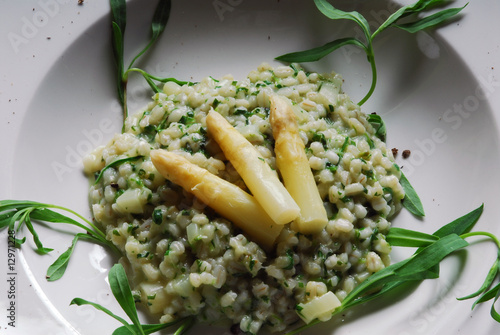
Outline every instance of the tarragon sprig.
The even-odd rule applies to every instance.
[[[111,12],[112,39],[113,53],[116,68],[117,90],[119,99],[123,109],[123,116],[125,121],[128,115],[127,100],[127,86],[129,75],[134,72],[140,73],[154,92],[158,94],[162,90],[155,82],[163,83],[172,81],[182,85],[191,83],[187,81],[180,81],[174,78],[162,78],[152,75],[141,69],[134,66],[137,60],[142,56],[153,46],[165,29],[170,16],[171,6],[171,0],[160,0],[155,10],[151,24],[151,37],[149,42],[132,60],[126,70],[124,63],[124,39],[127,19],[126,10],[126,0],[110,0]]]
[[[369,23],[363,15],[356,11],[346,12],[333,7],[327,0],[314,0],[317,7],[321,13],[330,19],[335,20],[344,19],[356,22],[361,28],[363,32],[365,40],[361,40],[355,37],[347,37],[334,40],[322,46],[302,51],[289,53],[275,58],[278,60],[293,63],[313,62],[319,60],[334,51],[347,45],[353,45],[360,48],[366,53],[368,62],[370,63],[372,74],[372,82],[369,90],[358,104],[362,105],[370,98],[374,91],[377,81],[377,72],[373,45],[373,41],[378,34],[390,27],[394,27],[413,33],[429,28],[434,27],[444,22],[457,15],[465,6],[458,8],[449,8],[410,22],[402,22],[407,18],[426,11],[438,5],[442,4],[443,0],[420,0],[410,5],[402,7],[391,15],[372,33]]]
[[[49,266],[46,276],[48,281],[54,281],[62,277],[65,272],[77,241],[82,240],[87,240],[107,246],[118,254],[120,253],[116,246],[106,239],[105,234],[89,220],[70,209],[60,206],[31,201],[9,200],[2,200],[0,203],[0,229],[8,228],[9,230],[19,232],[24,225],[32,235],[38,253],[43,255],[53,251],[53,249],[45,247],[39,237],[34,226],[33,222],[58,223],[63,223],[78,227],[84,231],[84,233],[76,233],[69,248],[59,256],[53,264]],[[78,218],[81,222],[53,210],[53,209],[67,212]],[[16,238],[15,245],[19,248],[26,240],[26,236],[21,239]]]
[[[500,314],[495,308],[495,302],[500,298],[500,283],[494,285],[495,280],[500,276],[500,242],[496,236],[487,232],[470,232],[483,212],[483,204],[476,209],[440,228],[433,235],[396,227],[391,228],[387,236],[387,240],[392,246],[413,247],[418,248],[411,257],[389,266],[373,274],[351,291],[342,302],[340,306],[333,312],[332,316],[338,315],[353,307],[380,297],[402,285],[419,282],[426,279],[434,279],[439,277],[439,264],[443,259],[457,251],[466,248],[470,244],[465,240],[474,236],[485,236],[494,241],[498,249],[497,256],[493,265],[490,269],[483,284],[478,291],[459,300],[469,299],[480,296],[473,305],[473,309],[477,304],[492,300],[491,315],[496,321],[500,322]],[[298,334],[305,329],[321,322],[317,319],[310,323],[285,334],[288,335]]]
[[[174,335],[180,335],[185,334],[189,328],[193,325],[192,318],[179,319],[168,323],[160,324],[150,324],[142,325],[138,316],[134,298],[129,284],[125,270],[121,264],[117,262],[110,270],[108,274],[108,280],[113,295],[123,310],[133,323],[131,324],[121,317],[112,312],[108,309],[101,305],[81,298],[74,298],[69,305],[90,305],[99,310],[105,313],[124,325],[113,331],[113,335],[142,335],[151,334],[175,325],[179,325]]]

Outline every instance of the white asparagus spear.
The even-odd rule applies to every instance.
[[[300,216],[291,227],[304,234],[316,233],[322,230],[328,222],[328,218],[305,152],[305,147],[303,142],[299,135],[298,127],[295,115],[289,102],[283,98],[277,95],[270,96],[271,105],[270,116],[270,121],[275,141],[275,145],[276,163],[284,182],[285,186],[300,208]]]
[[[209,133],[219,145],[227,158],[235,168],[255,198],[273,220],[277,223],[281,225],[291,222],[299,216],[300,209],[279,179],[277,175],[265,161],[264,159],[251,143],[230,124],[225,118],[215,111],[211,110],[206,117],[207,128]]]
[[[221,178],[190,162],[180,155],[164,150],[152,150],[150,154],[153,163],[160,174],[172,182],[179,185],[194,195],[208,206],[212,208],[219,214],[232,222],[241,229],[248,237],[261,245],[264,249],[270,249],[283,227],[282,225],[277,225],[267,214],[253,197],[237,186]]]

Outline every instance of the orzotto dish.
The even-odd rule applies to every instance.
[[[239,326],[242,331],[254,334],[265,328],[273,332],[285,330],[300,319],[300,307],[331,291],[340,301],[360,282],[389,264],[391,248],[385,238],[390,226],[389,218],[400,208],[404,192],[399,182],[400,172],[384,142],[377,137],[365,114],[341,90],[342,78],[337,74],[322,75],[307,72],[294,65],[273,68],[265,63],[240,82],[227,75],[219,80],[209,77],[196,84],[180,86],[172,82],[165,84],[163,92],[156,94],[146,108],[126,119],[123,133],[115,135],[109,144],[98,148],[84,159],[85,171],[100,178],[90,187],[90,200],[94,218],[105,229],[107,236],[123,253],[121,261],[126,267],[135,297],[163,322],[194,315],[201,321],[228,320],[230,324]],[[303,234],[295,232],[292,224],[285,224],[272,248],[264,248],[245,235],[242,231],[191,194],[162,176],[151,161],[150,152],[156,148],[178,153],[192,163],[246,190],[246,184],[206,130],[206,116],[213,109],[221,115],[256,148],[271,168],[276,169],[273,134],[269,120],[269,98],[273,93],[291,100],[308,160],[328,216],[328,224],[317,234]],[[328,319],[331,313],[316,313],[317,318]]]

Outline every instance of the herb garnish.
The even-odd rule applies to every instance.
[[[117,89],[119,99],[123,108],[124,121],[128,117],[127,98],[127,85],[129,73],[136,72],[141,74],[154,92],[157,93],[162,92],[161,88],[154,81],[163,83],[172,81],[180,85],[189,84],[191,82],[184,81],[180,81],[174,78],[161,78],[150,74],[139,68],[133,67],[136,61],[143,55],[153,46],[165,29],[170,15],[171,7],[171,0],[160,0],[155,10],[151,25],[151,38],[149,42],[133,59],[125,71],[124,62],[124,40],[126,24],[126,0],[110,0],[111,12],[112,38],[113,54],[116,67]]]
[[[465,239],[475,236],[485,236],[494,241],[499,250],[498,255],[483,284],[477,291],[458,300],[480,297],[473,304],[472,309],[478,304],[493,299],[491,314],[494,319],[500,322],[500,315],[493,306],[500,296],[500,283],[493,286],[495,280],[499,275],[500,253],[500,242],[495,235],[485,232],[470,232],[482,212],[482,206],[477,209],[443,227],[431,235],[401,228],[391,228],[386,239],[394,246],[414,247],[418,249],[411,257],[375,273],[352,291],[333,314],[339,314],[347,309],[380,296],[403,284],[439,277],[439,263],[446,257],[456,251],[469,246]],[[7,228],[19,231],[24,224],[33,236],[37,250],[41,255],[53,251],[43,246],[34,228],[32,220],[71,224],[83,229],[86,233],[76,233],[70,246],[47,270],[47,280],[55,280],[63,276],[78,239],[84,239],[103,244],[118,252],[117,248],[111,242],[106,240],[104,233],[89,221],[67,208],[29,201],[0,200],[0,229]],[[440,0],[421,0],[412,5],[403,7],[392,15],[372,34],[366,20],[357,12],[345,13],[334,8],[325,0],[314,0],[317,6],[323,14],[332,19],[348,19],[357,22],[363,29],[366,38],[365,42],[352,38],[345,38],[333,41],[322,47],[299,53],[285,55],[277,58],[286,61],[286,57],[303,57],[304,60],[291,60],[299,62],[318,60],[333,51],[345,45],[356,45],[364,50],[372,67],[372,83],[369,91],[359,104],[362,105],[373,93],[377,78],[372,41],[378,33],[391,26],[413,33],[438,24],[459,13],[463,8],[454,8],[445,10],[410,23],[396,23],[401,19],[428,9],[433,5],[440,4]],[[129,73],[134,72],[141,73],[155,93],[162,92],[155,82],[164,82],[173,81],[179,84],[187,84],[172,78],[158,78],[132,65],[152,46],[164,30],[170,14],[171,0],[160,0],[156,9],[151,27],[152,35],[151,40],[141,52],[136,55],[125,71],[123,57],[123,40],[126,24],[126,7],[125,0],[110,0],[112,15],[113,49],[117,70],[117,84],[118,94],[124,110],[124,118],[127,117],[126,87]],[[181,324],[174,334],[184,334],[193,323],[193,318],[182,319],[168,324],[142,325],[139,320],[133,295],[124,269],[120,263],[111,268],[108,277],[112,293],[130,319],[132,324],[100,305],[80,298],[74,298],[70,304],[83,305],[90,305],[104,312],[124,325],[115,330],[113,334],[150,334],[175,324]],[[403,175],[401,181],[406,194],[404,205],[412,213],[419,216],[425,215],[419,197]],[[385,125],[380,117],[369,116],[368,121],[375,127],[376,135],[385,142]],[[97,184],[105,170],[125,162],[141,158],[143,156],[135,156],[113,162],[101,170],[96,180]],[[50,208],[62,210],[72,213],[85,222],[84,224],[51,210]],[[155,212],[153,218],[155,223],[162,223],[162,212]],[[293,254],[290,249],[287,253],[290,262],[285,269],[293,267]],[[342,154],[351,142],[347,137],[339,153]],[[15,240],[17,248],[25,242],[25,238]],[[301,327],[299,331],[320,321],[315,321],[309,325]],[[253,268],[255,260],[250,260],[250,268]],[[132,231],[139,227],[130,225]],[[120,235],[115,229],[112,233]],[[148,257],[148,253],[139,257]],[[147,296],[151,301],[154,296]],[[296,330],[288,334],[296,334]]]
[[[54,281],[62,277],[64,274],[73,251],[78,240],[84,239],[107,246],[118,254],[120,253],[116,246],[106,239],[105,234],[91,222],[72,210],[64,207],[36,202],[30,201],[8,200],[2,200],[0,203],[0,229],[8,227],[9,230],[19,231],[25,225],[31,234],[39,254],[47,254],[54,249],[44,247],[33,225],[33,220],[38,221],[43,221],[49,223],[62,223],[72,225],[83,229],[85,233],[76,233],[70,247],[56,259],[56,261],[48,268],[46,276],[48,281]],[[85,223],[81,223],[71,218],[57,212],[51,209],[61,210],[65,211],[75,216]],[[15,243],[18,248],[25,242],[26,236],[22,239],[16,239]]]
[[[401,172],[400,183],[403,188],[405,192],[405,196],[401,204],[409,211],[413,214],[419,217],[425,216],[424,208],[418,195],[406,177],[403,172]]]
[[[496,321],[500,322],[500,315],[496,310],[494,305],[500,296],[500,283],[491,288],[494,281],[500,273],[499,267],[500,259],[500,242],[493,234],[486,232],[469,232],[478,220],[483,210],[483,204],[480,207],[442,227],[432,235],[400,228],[391,228],[387,236],[387,240],[392,246],[417,247],[416,252],[409,258],[389,266],[373,274],[351,291],[332,315],[338,315],[350,308],[377,298],[404,284],[419,282],[425,279],[434,279],[439,277],[439,264],[442,260],[456,251],[466,247],[470,244],[464,239],[474,236],[485,236],[494,241],[498,249],[498,255],[483,284],[478,291],[468,296],[458,299],[460,300],[472,298],[482,294],[480,298],[473,304],[472,309],[478,304],[493,299],[491,314]],[[322,321],[315,320],[310,323],[286,334],[291,335],[296,334]]]
[[[130,325],[126,320],[115,314],[108,309],[99,304],[91,302],[81,298],[75,298],[71,301],[70,305],[74,304],[79,306],[86,305],[90,305],[99,310],[107,314],[124,325],[113,331],[113,335],[143,335],[150,334],[175,325],[181,324],[174,334],[183,334],[193,325],[192,318],[179,319],[165,324],[149,324],[145,325],[141,324],[138,316],[134,298],[129,284],[125,270],[121,264],[117,262],[110,270],[108,274],[108,278],[111,290],[115,298],[132,322]]]
[[[275,58],[278,60],[293,63],[313,62],[322,58],[334,51],[346,45],[353,45],[358,47],[365,51],[372,70],[372,81],[370,89],[363,99],[358,104],[363,105],[370,97],[374,91],[377,80],[377,73],[373,45],[374,38],[388,27],[393,27],[401,29],[411,33],[436,26],[442,23],[456,15],[465,7],[446,9],[433,14],[408,23],[400,23],[402,19],[421,13],[434,7],[442,4],[443,0],[420,0],[413,4],[402,7],[391,15],[372,33],[369,23],[363,15],[356,11],[346,12],[333,7],[327,0],[314,0],[317,8],[327,17],[333,20],[344,19],[351,20],[357,23],[361,28],[365,36],[365,42],[354,37],[349,37],[337,39],[322,46],[303,51],[288,53]]]

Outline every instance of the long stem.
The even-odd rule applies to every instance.
[[[460,235],[461,238],[465,239],[469,237],[476,236],[484,236],[488,237],[493,240],[499,249],[500,249],[500,241],[494,234],[487,232],[480,231],[478,232],[471,232]]]
[[[368,47],[366,51],[368,60],[370,62],[372,73],[372,81],[371,86],[368,92],[365,96],[357,105],[361,106],[370,98],[373,93],[374,92],[377,81],[377,71],[374,56],[373,47],[371,41],[369,41]]]
[[[47,205],[48,208],[54,208],[63,210],[70,213],[74,215],[82,220],[92,228],[94,230],[91,230],[83,225],[79,224],[78,225],[79,227],[84,229],[88,232],[90,233],[94,232],[102,237],[105,237],[104,233],[99,229],[91,222],[81,215],[71,209],[56,205]]]
[[[47,207],[59,209],[70,213],[74,215],[82,220],[93,229],[90,229],[84,225],[79,223],[73,224],[85,230],[89,234],[95,236],[99,240],[105,245],[109,246],[113,251],[119,255],[121,255],[120,250],[111,242],[107,240],[105,234],[96,226],[90,221],[78,213],[70,209],[61,206],[53,205],[46,205]]]
[[[140,53],[136,55],[129,65],[128,70],[131,69],[137,59],[140,57],[154,44],[155,40],[153,38]]]
[[[127,119],[128,115],[127,96],[127,87],[128,75],[126,71],[122,79],[123,93],[123,121],[125,125],[125,120]],[[124,129],[124,124],[123,127]]]

